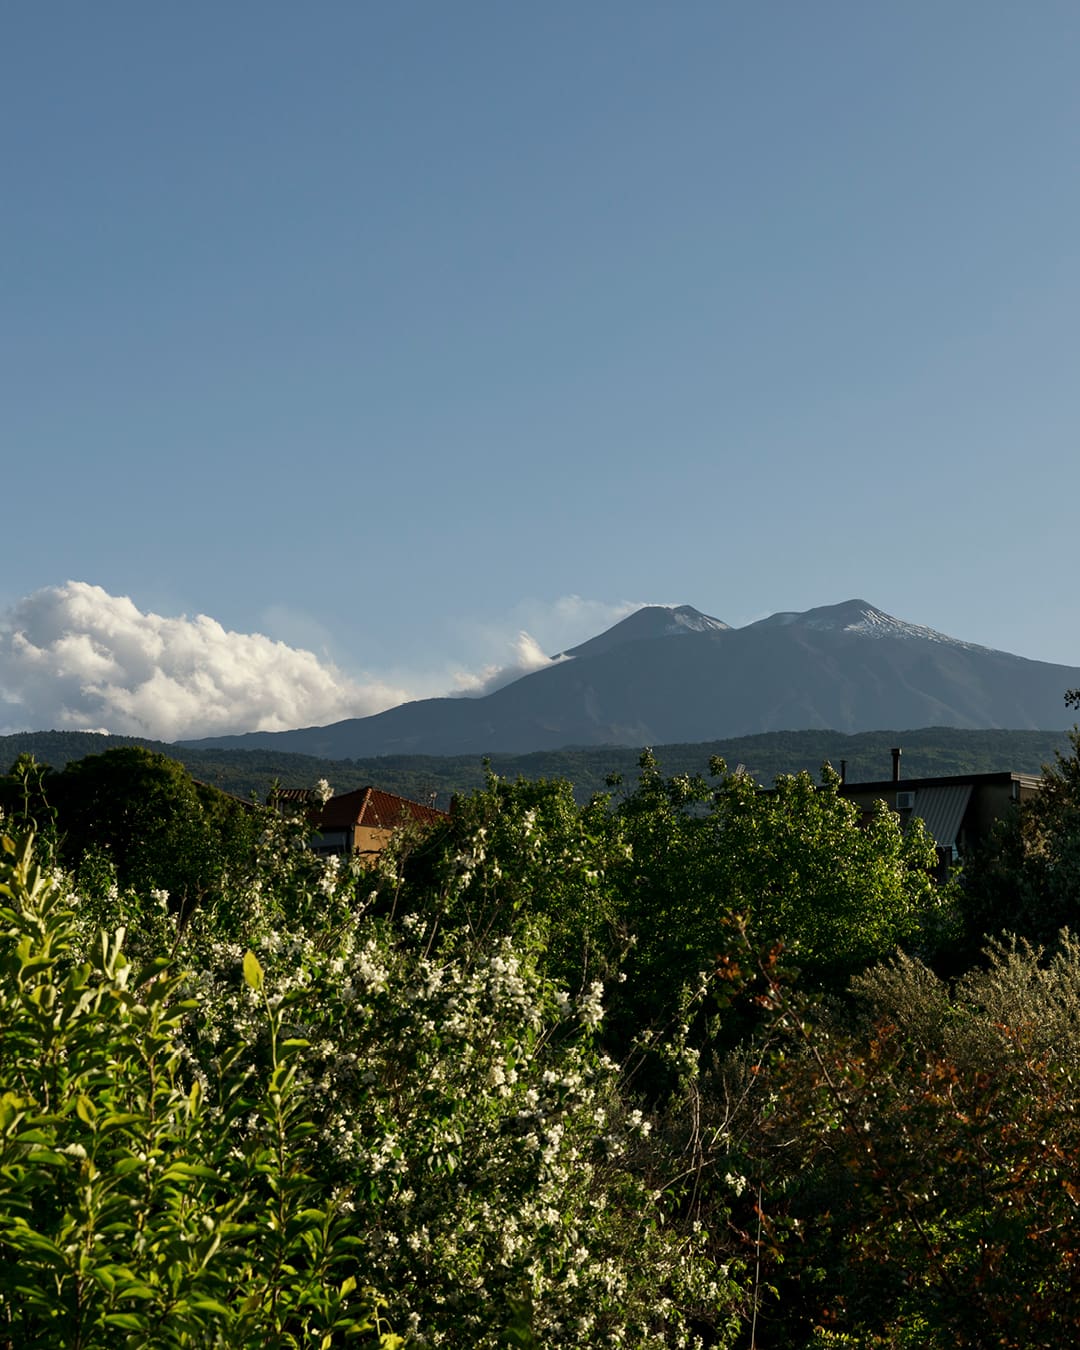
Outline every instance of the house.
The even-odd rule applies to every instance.
[[[937,846],[940,877],[946,877],[953,863],[984,840],[997,820],[1004,818],[1019,803],[1034,797],[1042,787],[1042,776],[1006,771],[953,776],[900,779],[901,750],[892,750],[893,766],[891,779],[857,783],[842,782],[839,792],[868,815],[881,800],[898,813],[904,825],[913,817],[920,818]]]
[[[310,845],[316,853],[357,855],[363,860],[372,861],[388,843],[395,829],[405,824],[428,826],[448,817],[445,811],[369,786],[329,798],[322,806],[312,801],[309,811],[309,819],[317,832]]]

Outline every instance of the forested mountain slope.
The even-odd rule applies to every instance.
[[[903,775],[910,777],[999,771],[1036,772],[1067,746],[1067,733],[1052,731],[974,731],[940,727],[906,731],[888,730],[847,735],[833,731],[776,732],[734,739],[659,745],[653,748],[666,773],[701,773],[712,756],[722,756],[732,768],[741,764],[759,783],[770,785],[778,774],[808,770],[816,774],[823,762],[846,763],[848,781],[872,781],[889,775],[891,746],[903,745]],[[307,786],[325,777],[339,793],[372,783],[415,800],[428,801],[434,793],[440,806],[446,806],[453,794],[473,790],[485,782],[484,760],[480,755],[440,756],[405,755],[337,760],[285,753],[271,748],[254,750],[206,749],[90,733],[48,731],[0,737],[0,771],[6,770],[20,754],[27,753],[59,770],[72,760],[122,745],[140,744],[181,761],[196,778],[247,798],[254,793],[262,800],[275,780],[286,786]],[[605,789],[608,776],[618,773],[627,783],[634,779],[641,747],[604,746],[489,757],[491,766],[502,778],[568,778],[580,800]]]

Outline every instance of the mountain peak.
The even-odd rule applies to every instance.
[[[573,657],[594,656],[625,643],[699,633],[717,633],[729,631],[729,625],[688,605],[668,606],[648,605],[634,612],[608,630],[560,655]]]
[[[898,622],[865,600],[856,598],[833,605],[817,607],[803,612],[781,611],[757,622],[750,627],[777,627],[795,624],[818,629],[836,631],[874,627],[893,622]]]
[[[852,599],[835,605],[819,607],[803,612],[780,612],[760,621],[752,627],[797,625],[816,630],[855,633],[872,638],[916,638],[975,651],[988,650],[975,644],[960,640],[926,626],[912,624],[889,614],[862,599]]]

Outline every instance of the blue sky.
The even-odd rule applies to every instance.
[[[357,684],[426,695],[509,660],[523,628],[548,652],[588,636],[636,602],[690,603],[731,623],[861,596],[903,618],[1022,655],[1080,666],[1075,548],[1079,480],[1080,8],[1071,3],[600,3],[191,4],[170,7],[118,2],[10,8],[0,52],[4,194],[0,321],[5,560],[0,585],[8,648],[38,591],[76,580],[162,620],[209,615],[226,630],[306,647]]]

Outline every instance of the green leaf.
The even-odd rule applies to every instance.
[[[228,1317],[232,1314],[228,1306],[216,1300],[209,1298],[192,1298],[189,1302],[189,1306],[196,1311],[214,1313],[220,1316]]]
[[[26,1161],[31,1163],[50,1166],[66,1166],[71,1162],[71,1158],[48,1148],[38,1147],[29,1150],[26,1156]]]
[[[243,961],[243,973],[244,979],[248,986],[257,992],[262,992],[264,981],[264,973],[262,967],[253,952],[249,950],[245,954]]]
[[[104,1133],[110,1130],[127,1126],[141,1121],[143,1117],[138,1113],[126,1112],[122,1113],[112,1112],[102,1118],[99,1125],[100,1131]]]
[[[147,1301],[152,1300],[156,1297],[154,1289],[145,1283],[137,1281],[126,1286],[116,1294],[117,1299],[126,1299]]]
[[[109,1313],[103,1319],[106,1324],[125,1330],[140,1331],[146,1330],[147,1322],[145,1318],[133,1313]]]
[[[189,1180],[198,1179],[217,1180],[217,1174],[213,1169],[205,1165],[174,1161],[161,1173],[163,1180]]]

